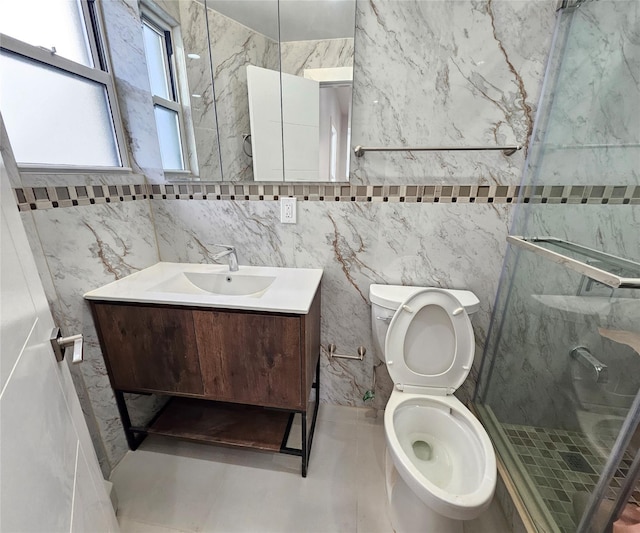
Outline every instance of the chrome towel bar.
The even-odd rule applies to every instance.
[[[482,146],[460,147],[442,146],[444,147],[364,147],[359,145],[354,148],[354,152],[357,157],[363,157],[365,152],[374,152],[389,151],[393,152],[400,151],[481,151],[502,151],[505,156],[510,156],[523,148],[521,145],[497,146]]]

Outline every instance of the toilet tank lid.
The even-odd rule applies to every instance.
[[[369,296],[371,303],[393,310],[397,309],[401,303],[418,291],[425,289],[426,287],[388,285],[372,284],[370,287]],[[457,298],[463,306],[468,315],[475,312],[479,309],[479,300],[473,292],[465,290],[444,289]]]

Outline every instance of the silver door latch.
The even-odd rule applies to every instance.
[[[63,337],[60,328],[56,327],[51,331],[50,342],[58,362],[61,362],[64,358],[65,351],[67,347],[73,346],[73,354],[72,363],[79,363],[83,361],[83,338],[82,334],[72,335],[74,336]]]

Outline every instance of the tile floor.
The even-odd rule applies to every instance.
[[[316,430],[307,479],[300,477],[300,460],[296,457],[211,446],[150,435],[136,452],[129,452],[114,471],[111,478],[119,501],[118,519],[123,533],[229,532],[261,533],[266,532],[323,532],[392,533],[386,510],[383,464],[385,446],[381,412],[376,418],[373,410],[321,405]],[[465,533],[505,533],[509,530],[498,504],[495,500],[489,510],[478,519],[465,523]]]
[[[519,459],[530,476],[538,492],[563,533],[573,533],[577,526],[573,503],[575,493],[589,494],[593,491],[606,462],[606,458],[597,451],[587,437],[580,432],[512,424],[502,424],[503,428]],[[606,497],[613,500],[623,483],[633,459],[626,451],[620,468],[616,473],[612,485],[608,490]],[[617,435],[613,433],[608,440],[599,443],[604,450],[610,450]],[[640,491],[634,491],[629,503],[640,505]],[[582,462],[575,463],[576,458]]]

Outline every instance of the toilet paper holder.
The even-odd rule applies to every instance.
[[[335,344],[328,344],[327,347],[321,344],[321,347],[328,355],[330,359],[337,358],[356,360],[362,361],[366,352],[366,348],[363,346],[359,346],[357,349],[357,355],[353,355],[341,354],[336,353],[336,349],[337,349]]]

